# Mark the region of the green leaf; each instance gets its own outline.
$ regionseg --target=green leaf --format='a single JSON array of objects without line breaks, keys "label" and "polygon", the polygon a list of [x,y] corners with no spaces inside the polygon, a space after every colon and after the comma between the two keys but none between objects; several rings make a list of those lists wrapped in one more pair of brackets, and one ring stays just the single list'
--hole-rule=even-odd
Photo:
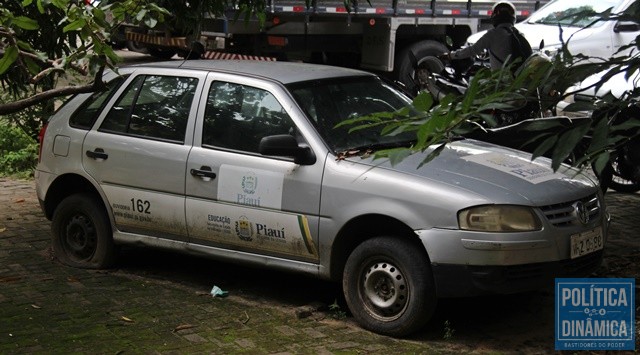
[{"label": "green leaf", "polygon": [[621,131],[625,132],[626,131],[638,128],[640,128],[640,121],[637,116],[635,119],[626,120],[625,122],[610,127],[612,132],[616,132]]},{"label": "green leaf", "polygon": [[37,0],[36,4],[39,12],[40,14],[44,14],[45,10],[42,4],[42,0]]},{"label": "green leaf", "polygon": [[31,4],[33,0],[23,0],[21,4],[22,7],[25,7],[31,5]]},{"label": "green leaf", "polygon": [[592,111],[595,109],[595,105],[592,103],[582,101],[578,101],[570,104],[564,109],[564,111],[573,112],[588,111]]},{"label": "green leaf", "polygon": [[607,118],[601,118],[596,124],[593,131],[589,148],[587,152],[597,152],[604,149],[607,145],[608,138],[609,134],[609,124]]},{"label": "green leaf", "polygon": [[56,7],[62,10],[65,10],[67,7],[68,0],[51,0],[51,3]]},{"label": "green leaf", "polygon": [[444,149],[446,146],[448,142],[445,142],[441,144],[427,155],[423,161],[419,164],[418,168],[422,168],[421,167],[437,157]]},{"label": "green leaf", "polygon": [[558,140],[558,136],[553,135],[555,136],[551,136],[546,139],[536,147],[532,153],[532,157],[531,160],[535,160],[538,157],[542,156],[548,151],[556,144]]},{"label": "green leaf", "polygon": [[84,18],[80,18],[64,26],[63,31],[65,33],[82,29],[86,24],[86,22]]},{"label": "green leaf", "polygon": [[35,30],[39,28],[38,22],[34,20],[25,16],[20,16],[13,18],[11,22],[18,27],[27,30]]},{"label": "green leaf", "polygon": [[97,23],[102,27],[107,27],[108,25],[105,20],[105,14],[103,10],[97,7],[92,8],[92,13],[96,22]]},{"label": "green leaf", "polygon": [[20,49],[24,50],[25,51],[33,52],[34,50],[32,46],[28,43],[20,40],[17,40],[16,43]]},{"label": "green leaf", "polygon": [[599,154],[595,160],[592,165],[595,172],[598,176],[602,174],[603,171],[607,166],[610,160],[610,154],[607,150],[601,154]]},{"label": "green leaf", "polygon": [[41,70],[41,68],[32,58],[28,57],[24,57],[23,60],[25,63],[30,73],[30,74],[34,75],[38,74]]},{"label": "green leaf", "polygon": [[411,154],[411,150],[408,148],[396,148],[392,149],[388,149],[383,152],[387,155],[392,166],[395,166]]},{"label": "green leaf", "polygon": [[4,54],[0,59],[0,75],[6,72],[18,58],[19,52],[17,46],[8,46],[10,47],[6,47]]},{"label": "green leaf", "polygon": [[569,129],[560,136],[558,142],[559,142],[553,152],[552,159],[553,160],[552,165],[554,171],[558,169],[561,163],[569,156],[576,146],[584,137],[590,127],[590,120],[584,120],[576,126]]},{"label": "green leaf", "polygon": [[428,111],[433,106],[434,102],[432,95],[428,92],[422,92],[417,95],[413,101],[413,105],[417,110],[422,111]]},{"label": "green leaf", "polygon": [[572,123],[570,119],[566,117],[558,116],[560,117],[555,117],[539,119],[534,120],[526,122],[521,128],[527,131],[539,131],[556,130],[561,128],[566,127]]},{"label": "green leaf", "polygon": [[462,108],[463,112],[468,112],[472,104],[474,99],[477,95],[477,93],[479,89],[478,84],[479,86],[478,81],[472,80],[467,90],[464,95],[464,98],[462,104]]}]

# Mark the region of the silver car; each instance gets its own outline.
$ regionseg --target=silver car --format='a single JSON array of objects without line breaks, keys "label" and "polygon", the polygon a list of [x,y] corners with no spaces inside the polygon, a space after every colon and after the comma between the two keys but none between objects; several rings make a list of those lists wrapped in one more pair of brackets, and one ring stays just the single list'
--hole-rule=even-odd
[{"label": "silver car", "polygon": [[349,127],[335,128],[336,124],[346,119],[411,107],[410,99],[372,73],[292,62],[204,61],[169,62],[127,67],[105,75],[108,90],[75,96],[59,109],[43,130],[40,159],[36,172],[37,194],[46,217],[52,220],[52,245],[59,260],[70,266],[105,269],[114,263],[115,245],[126,244],[166,248],[236,262],[305,273],[319,278],[341,281],[350,312],[365,329],[398,337],[416,331],[430,319],[439,297],[519,292],[553,285],[553,277],[589,275],[600,263],[607,234],[608,220],[603,198],[595,180],[574,170],[552,171],[548,160],[531,160],[529,154],[477,141],[461,140],[447,146],[435,160],[419,167],[426,154],[413,154],[395,166],[384,160],[373,160],[370,153],[381,148],[410,146],[416,137],[404,134],[382,136],[374,129],[348,132]]}]

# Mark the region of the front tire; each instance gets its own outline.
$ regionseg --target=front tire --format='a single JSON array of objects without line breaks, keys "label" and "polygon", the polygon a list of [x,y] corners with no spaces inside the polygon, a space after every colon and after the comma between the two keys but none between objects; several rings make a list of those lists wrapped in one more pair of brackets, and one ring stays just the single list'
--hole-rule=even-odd
[{"label": "front tire", "polygon": [[75,267],[94,269],[106,268],[112,265],[115,258],[115,247],[113,242],[111,225],[104,207],[98,202],[99,198],[84,194],[75,194],[64,199],[55,210],[52,220],[52,245],[56,256],[64,264]]},{"label": "front tire", "polygon": [[423,249],[405,239],[390,237],[376,237],[362,243],[352,252],[347,261],[343,276],[343,289],[347,303],[354,317],[362,327],[380,334],[398,337],[409,335],[423,327],[433,314],[436,304],[436,292],[428,257]]}]

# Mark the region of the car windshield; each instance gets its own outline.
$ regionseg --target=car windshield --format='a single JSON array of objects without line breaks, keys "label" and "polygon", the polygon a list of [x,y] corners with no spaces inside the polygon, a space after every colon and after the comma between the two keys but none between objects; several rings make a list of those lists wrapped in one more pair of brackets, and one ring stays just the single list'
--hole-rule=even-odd
[{"label": "car windshield", "polygon": [[375,113],[396,111],[411,105],[411,100],[398,90],[375,77],[351,77],[336,79],[327,79],[291,84],[289,88],[298,104],[305,112],[307,116],[322,137],[332,150],[337,153],[348,150],[366,148],[377,149],[386,147],[409,146],[415,138],[415,133],[409,134],[387,135],[381,136],[381,127],[370,128],[358,130],[348,133],[349,129],[355,127],[349,125],[334,127],[339,123],[345,120],[367,116]]},{"label": "car windshield", "polygon": [[[559,25],[571,27],[584,27],[591,24],[599,18],[593,13],[601,13],[610,9],[616,11],[621,1],[619,0],[583,0],[579,1],[573,0],[557,0],[548,4],[531,15],[526,22],[532,24],[538,24]],[[603,25],[604,21],[600,21],[591,26],[596,27]]]}]

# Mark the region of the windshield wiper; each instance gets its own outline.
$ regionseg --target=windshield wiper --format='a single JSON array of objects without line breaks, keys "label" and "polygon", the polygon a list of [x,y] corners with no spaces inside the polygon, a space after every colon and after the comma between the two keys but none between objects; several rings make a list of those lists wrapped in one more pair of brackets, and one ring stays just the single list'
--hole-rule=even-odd
[{"label": "windshield wiper", "polygon": [[540,20],[536,21],[528,21],[528,23],[533,24],[553,25],[558,25],[559,21],[551,21]]}]

